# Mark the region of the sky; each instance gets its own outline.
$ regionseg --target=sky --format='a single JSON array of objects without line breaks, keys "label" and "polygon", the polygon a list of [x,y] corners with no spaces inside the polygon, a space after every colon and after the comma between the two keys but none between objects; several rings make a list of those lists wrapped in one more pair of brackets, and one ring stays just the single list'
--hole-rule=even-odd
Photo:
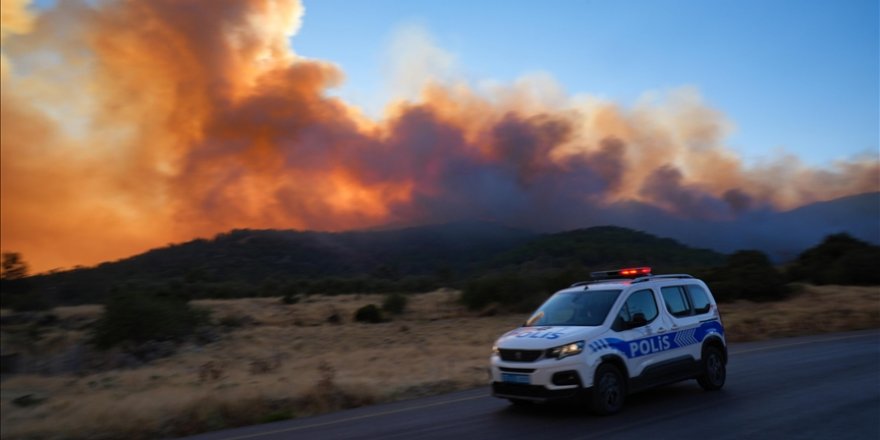
[{"label": "sky", "polygon": [[652,212],[690,222],[729,222],[880,189],[880,153],[878,149],[878,2],[555,1],[542,3],[498,2],[231,0],[88,0],[50,1],[2,0],[0,59],[0,246],[4,252],[20,252],[35,272],[111,261],[162,246],[242,228],[306,229],[332,231],[484,219],[543,232],[604,224],[639,213]]},{"label": "sky", "polygon": [[880,147],[880,56],[877,0],[824,1],[736,1],[674,0],[608,1],[560,0],[538,3],[519,1],[375,1],[305,0],[306,17],[292,44],[299,54],[337,62],[346,73],[346,82],[335,92],[377,115],[388,101],[388,49],[413,26],[428,34],[435,44],[453,56],[460,74],[475,82],[490,80],[509,82],[532,72],[547,72],[570,94],[590,94],[630,105],[648,93],[686,86],[696,87],[707,102],[719,109],[737,127],[725,141],[748,160],[757,161],[781,149],[794,153],[809,164],[819,165],[865,153],[876,156]]}]

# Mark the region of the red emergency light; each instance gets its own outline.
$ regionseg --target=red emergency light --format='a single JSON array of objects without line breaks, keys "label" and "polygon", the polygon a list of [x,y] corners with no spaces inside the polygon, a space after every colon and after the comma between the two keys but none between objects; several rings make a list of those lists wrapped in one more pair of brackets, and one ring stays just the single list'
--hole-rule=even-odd
[{"label": "red emergency light", "polygon": [[651,275],[651,267],[637,267],[633,268],[626,268],[608,271],[591,272],[591,277],[595,279],[614,278],[612,277],[621,278],[634,278],[642,276],[647,276]]}]

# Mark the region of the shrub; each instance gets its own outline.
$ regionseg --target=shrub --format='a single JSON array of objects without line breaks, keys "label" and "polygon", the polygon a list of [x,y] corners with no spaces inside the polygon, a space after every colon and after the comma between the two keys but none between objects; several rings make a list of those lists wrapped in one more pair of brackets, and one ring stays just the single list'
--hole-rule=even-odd
[{"label": "shrub", "polygon": [[287,420],[295,418],[295,414],[292,409],[288,408],[284,408],[269,413],[264,416],[260,418],[259,423],[268,423],[280,421]]},{"label": "shrub", "polygon": [[733,301],[739,299],[758,301],[769,301],[783,299],[789,292],[783,276],[774,268],[769,259],[764,253],[754,250],[741,250],[729,256],[726,266],[711,270],[701,276],[708,284],[718,301]]},{"label": "shrub", "polygon": [[112,296],[105,305],[105,309],[95,328],[92,341],[98,348],[106,348],[127,343],[140,344],[151,340],[168,341],[176,341],[193,334],[197,326],[207,323],[208,315],[206,311],[193,308],[185,301],[176,298],[154,295],[140,292]]},{"label": "shrub", "polygon": [[355,314],[355,320],[359,322],[372,323],[380,323],[384,321],[381,310],[377,306],[373,304],[369,304],[358,309]]},{"label": "shrub", "polygon": [[880,248],[852,237],[844,233],[830,235],[824,239],[822,243],[803,252],[789,269],[787,273],[788,278],[795,281],[806,281],[817,284],[870,285],[880,284],[880,272],[874,268],[880,259]]},{"label": "shrub", "polygon": [[342,324],[342,319],[338,311],[337,312],[334,307],[331,313],[326,319],[326,322],[338,325],[338,324]]},{"label": "shrub", "polygon": [[406,307],[408,300],[406,296],[400,293],[393,293],[385,296],[382,306],[382,310],[394,314],[399,314],[403,313]]},{"label": "shrub", "polygon": [[236,314],[230,313],[223,316],[219,319],[217,323],[221,326],[231,328],[237,328],[242,327],[248,325],[252,325],[256,322],[255,319],[248,315]]},{"label": "shrub", "polygon": [[38,291],[29,291],[31,292],[20,293],[20,294],[4,292],[2,299],[2,305],[5,309],[7,307],[19,312],[28,311],[43,311],[51,309],[52,306],[48,300]]},{"label": "shrub", "polygon": [[16,311],[39,311],[51,309],[52,305],[49,300],[43,293],[43,291],[35,287],[30,278],[0,278],[0,299],[3,308],[10,308]]},{"label": "shrub", "polygon": [[515,312],[530,312],[546,299],[548,293],[554,291],[553,279],[544,275],[537,275],[526,277],[521,277],[514,274],[496,274],[483,277],[469,282],[462,293],[461,302],[471,310],[479,310],[491,304],[501,305],[505,308]]}]

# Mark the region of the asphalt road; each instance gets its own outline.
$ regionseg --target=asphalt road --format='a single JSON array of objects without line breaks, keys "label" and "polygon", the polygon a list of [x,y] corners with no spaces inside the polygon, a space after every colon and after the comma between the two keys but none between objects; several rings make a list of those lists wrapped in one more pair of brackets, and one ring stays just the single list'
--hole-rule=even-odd
[{"label": "asphalt road", "polygon": [[595,416],[577,406],[545,405],[529,408],[515,408],[503,400],[490,397],[488,387],[421,399],[373,406],[307,418],[214,432],[188,438],[201,440],[354,439],[631,439],[739,439],[743,438],[774,439],[880,439],[880,329],[749,343],[731,344],[727,383],[722,391],[705,392],[693,380],[630,396],[622,413],[606,417]]}]

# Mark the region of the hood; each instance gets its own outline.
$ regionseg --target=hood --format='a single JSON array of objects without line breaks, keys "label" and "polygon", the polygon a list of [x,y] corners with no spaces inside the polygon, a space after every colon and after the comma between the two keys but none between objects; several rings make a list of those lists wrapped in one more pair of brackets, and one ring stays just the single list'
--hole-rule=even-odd
[{"label": "hood", "polygon": [[570,326],[545,326],[543,327],[521,327],[510,331],[501,336],[496,342],[497,348],[508,349],[546,349],[583,340],[588,344],[603,332],[602,327]]}]

